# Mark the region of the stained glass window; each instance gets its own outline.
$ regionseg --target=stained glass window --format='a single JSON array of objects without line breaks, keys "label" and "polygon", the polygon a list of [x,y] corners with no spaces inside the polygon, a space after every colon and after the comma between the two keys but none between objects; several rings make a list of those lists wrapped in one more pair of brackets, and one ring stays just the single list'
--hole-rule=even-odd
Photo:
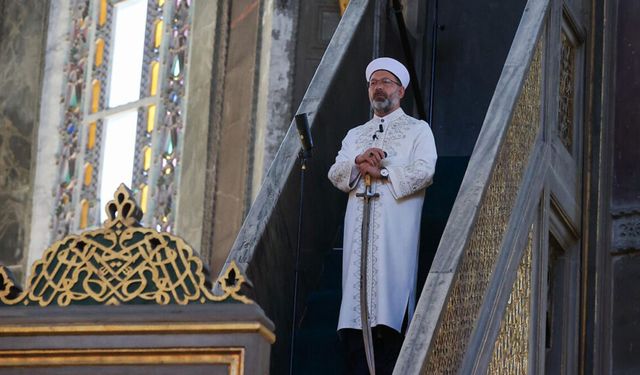
[{"label": "stained glass window", "polygon": [[179,176],[184,124],[184,108],[183,103],[185,78],[187,74],[191,0],[71,0],[70,47],[65,67],[66,85],[63,99],[65,111],[59,129],[62,145],[58,154],[59,180],[55,189],[56,210],[52,225],[57,240],[72,231],[99,225],[105,218],[102,209],[120,183],[125,183],[133,190],[145,213],[143,223],[159,230],[172,231],[174,220],[175,189]]}]

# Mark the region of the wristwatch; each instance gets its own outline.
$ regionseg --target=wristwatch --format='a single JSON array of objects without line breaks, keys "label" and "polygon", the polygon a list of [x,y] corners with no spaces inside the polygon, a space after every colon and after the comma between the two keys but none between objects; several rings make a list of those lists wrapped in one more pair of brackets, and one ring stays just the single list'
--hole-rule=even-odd
[{"label": "wristwatch", "polygon": [[387,168],[381,168],[380,170],[380,174],[382,178],[387,179],[389,176],[389,172]]}]

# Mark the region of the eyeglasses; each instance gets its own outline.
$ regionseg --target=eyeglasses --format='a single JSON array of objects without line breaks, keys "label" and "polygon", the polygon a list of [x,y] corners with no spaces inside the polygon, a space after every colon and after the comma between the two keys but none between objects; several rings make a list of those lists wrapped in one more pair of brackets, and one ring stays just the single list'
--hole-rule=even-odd
[{"label": "eyeglasses", "polygon": [[379,84],[381,84],[385,87],[389,87],[394,84],[400,86],[402,85],[400,83],[387,78],[384,78],[380,80],[375,79],[371,79],[366,85],[370,88],[375,87]]}]

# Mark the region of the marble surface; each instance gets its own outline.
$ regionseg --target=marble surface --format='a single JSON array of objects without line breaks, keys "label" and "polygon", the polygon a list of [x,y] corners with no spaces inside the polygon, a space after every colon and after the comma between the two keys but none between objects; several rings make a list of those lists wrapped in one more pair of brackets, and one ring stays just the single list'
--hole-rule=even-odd
[{"label": "marble surface", "polygon": [[[252,206],[232,247],[227,263],[234,260],[245,267],[250,260],[276,204],[297,160],[300,146],[295,124],[291,122],[286,134],[270,167],[255,201]],[[309,120],[315,136],[315,116],[324,97],[329,94],[330,86],[346,55],[346,47],[350,44],[352,37],[351,33],[357,28],[359,19],[365,11],[368,1],[363,0],[359,1],[353,1],[351,6],[354,10],[359,7],[363,9],[345,14],[345,18],[336,32],[333,39],[299,108],[297,113],[309,113]],[[347,24],[354,21],[353,25]]]},{"label": "marble surface", "polygon": [[39,113],[39,119],[37,135],[34,134],[35,151],[34,158],[33,186],[30,231],[28,247],[27,264],[32,264],[35,260],[40,258],[45,249],[52,243],[51,226],[54,207],[53,191],[58,178],[59,169],[56,164],[57,154],[59,147],[58,129],[63,113],[63,105],[61,90],[64,86],[64,65],[67,54],[69,40],[67,35],[70,25],[69,20],[70,0],[55,0],[48,5],[47,33],[40,50],[43,54],[42,67],[42,89],[38,93],[40,100],[39,108],[33,108],[34,113]]},{"label": "marble surface", "polygon": [[216,178],[215,182],[212,243],[210,252],[211,258],[210,262],[213,272],[220,270],[239,227],[240,227],[250,201],[250,185],[252,170],[252,149],[254,125],[256,80],[258,68],[256,62],[260,55],[260,9],[257,2],[247,0],[231,1],[225,67],[223,81],[218,83],[223,85],[221,118],[216,131],[218,135],[215,150],[217,157],[215,168]]},{"label": "marble surface", "polygon": [[186,124],[184,132],[184,143],[189,147],[184,147],[182,153],[182,166],[178,189],[176,221],[176,233],[186,240],[194,249],[198,249],[205,257],[209,255],[202,246],[203,229],[207,197],[206,179],[207,159],[206,155],[210,153],[208,140],[212,131],[210,127],[212,73],[215,57],[216,39],[219,32],[218,19],[219,6],[214,2],[194,2],[194,10],[192,24],[192,33],[193,45],[197,43],[197,48],[191,48],[188,70],[188,80],[186,84]]},{"label": "marble surface", "polygon": [[272,0],[265,3],[265,12],[263,16],[262,51],[260,58],[260,75],[256,108],[256,124],[254,150],[254,167],[252,179],[252,200],[257,196],[258,188],[261,184],[286,134],[292,111],[292,94],[294,78],[294,53],[297,40],[296,29],[296,18],[298,10],[294,3],[287,7],[279,6]]},{"label": "marble surface", "polygon": [[33,159],[32,154],[34,136],[37,130],[43,60],[42,53],[46,35],[46,24],[49,1],[31,0],[24,1],[3,1],[0,5],[0,170],[0,256],[0,262],[9,265],[17,265],[23,262],[28,242],[32,188],[31,184]]}]

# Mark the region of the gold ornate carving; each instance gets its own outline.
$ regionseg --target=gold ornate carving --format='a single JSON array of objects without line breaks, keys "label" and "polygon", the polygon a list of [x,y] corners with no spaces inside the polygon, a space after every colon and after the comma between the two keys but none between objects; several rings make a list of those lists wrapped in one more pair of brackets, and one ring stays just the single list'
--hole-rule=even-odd
[{"label": "gold ornate carving", "polygon": [[529,354],[530,312],[531,288],[531,266],[533,239],[533,228],[529,230],[528,240],[517,273],[516,277],[501,324],[500,330],[494,346],[494,352],[487,373],[499,375],[506,374],[528,374]]},{"label": "gold ornate carving", "polygon": [[9,289],[14,286],[1,266],[0,271],[5,281],[0,292],[0,305],[37,304],[44,307],[49,305],[96,304],[114,305],[127,304],[180,304],[218,302],[229,298],[245,303],[252,303],[249,299],[238,294],[245,279],[236,264],[232,263],[220,279],[222,294],[216,295],[211,290],[212,286],[206,270],[198,254],[179,237],[139,226],[142,212],[133,199],[131,191],[123,184],[115,192],[114,199],[105,206],[108,216],[103,228],[65,237],[46,250],[42,258],[34,263],[27,288],[17,296],[10,296]]},{"label": "gold ornate carving", "polygon": [[344,15],[345,12],[347,7],[348,7],[350,0],[339,0],[340,12],[341,17],[343,15]]},{"label": "gold ornate carving", "polygon": [[223,366],[227,368],[229,374],[244,374],[245,349],[231,347],[229,348],[165,348],[127,349],[64,349],[1,351],[0,356],[0,367],[28,367],[55,366],[73,367],[102,366],[106,365],[113,366],[121,365],[126,366],[137,365],[142,366],[161,365],[198,365]]},{"label": "gold ornate carving", "polygon": [[493,271],[512,210],[533,145],[540,128],[542,42],[538,42],[527,77],[515,107],[512,119],[508,127],[506,137],[496,158],[494,170],[479,209],[479,215],[464,252],[440,326],[435,335],[432,353],[427,360],[425,374],[453,374],[457,372],[460,365],[489,281]]},{"label": "gold ornate carving", "polygon": [[574,88],[575,80],[574,76],[575,68],[575,48],[564,31],[561,31],[561,59],[559,85],[558,135],[563,144],[570,153],[572,153],[573,143],[574,121],[574,100],[575,92]]},{"label": "gold ornate carving", "polygon": [[34,336],[45,335],[49,336],[84,335],[89,335],[98,333],[119,334],[159,334],[224,333],[257,333],[264,337],[272,345],[276,339],[275,335],[271,330],[261,323],[257,322],[213,322],[211,323],[173,323],[169,326],[165,324],[84,324],[60,325],[4,325],[0,324],[0,336]]},{"label": "gold ornate carving", "polygon": [[0,299],[14,299],[22,292],[16,285],[12,274],[9,268],[0,265]]}]

